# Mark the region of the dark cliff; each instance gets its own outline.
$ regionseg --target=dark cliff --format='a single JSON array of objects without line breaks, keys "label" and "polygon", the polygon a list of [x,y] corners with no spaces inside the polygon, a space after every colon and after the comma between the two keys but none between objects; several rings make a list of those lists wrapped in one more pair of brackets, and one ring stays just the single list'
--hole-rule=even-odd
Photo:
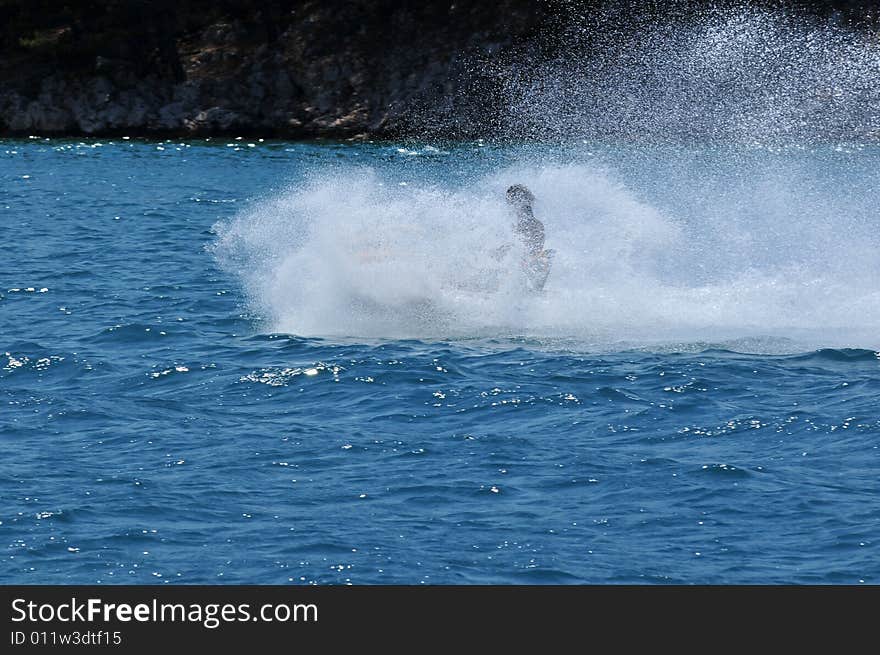
[{"label": "dark cliff", "polygon": [[[483,1],[407,2],[387,0],[221,1],[122,0],[69,2],[53,0],[0,0],[0,134],[88,135],[137,134],[258,134],[289,137],[425,134],[468,136],[492,129],[505,95],[490,71],[493,60],[537,61],[551,56],[556,45],[554,38],[572,11],[586,17],[611,3],[508,0]],[[818,14],[837,12],[849,20],[865,20],[872,2],[809,2]],[[646,12],[687,11],[694,2],[662,3],[629,3]]]}]

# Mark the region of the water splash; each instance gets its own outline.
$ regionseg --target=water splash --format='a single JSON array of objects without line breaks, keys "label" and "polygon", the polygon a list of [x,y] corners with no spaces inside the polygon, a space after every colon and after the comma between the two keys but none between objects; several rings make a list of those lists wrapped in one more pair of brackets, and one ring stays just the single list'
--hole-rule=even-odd
[{"label": "water splash", "polygon": [[[547,339],[572,338],[580,344],[721,343],[732,339],[758,349],[792,348],[788,338],[807,346],[876,347],[880,322],[877,216],[880,152],[874,142],[880,131],[880,42],[873,31],[808,20],[791,12],[751,10],[709,10],[668,19],[571,14],[555,36],[554,55],[541,64],[511,55],[483,64],[504,95],[500,132],[519,141],[503,150],[479,147],[476,160],[467,147],[427,148],[413,144],[388,149],[409,164],[393,163],[384,153],[363,167],[318,165],[308,180],[275,199],[250,208],[221,229],[217,254],[242,276],[252,301],[274,330],[309,335],[424,338],[517,335]],[[547,247],[558,251],[544,294],[526,294],[516,253],[497,261],[491,253],[515,240],[503,190],[512,182],[526,183],[539,199],[536,210],[547,229]],[[399,183],[401,166],[438,166],[440,174]]]},{"label": "water splash", "polygon": [[732,141],[744,143],[800,143],[880,137],[880,40],[876,27],[853,28],[839,21],[820,21],[791,9],[723,8],[655,15],[638,6],[632,13],[613,7],[602,12],[567,12],[543,39],[553,41],[553,55],[539,64],[519,53],[476,61],[471,74],[490,79],[503,98],[498,124],[503,134],[520,139],[623,138],[644,141]]},{"label": "water splash", "polygon": [[[638,194],[596,164],[514,165],[451,186],[430,182],[397,185],[393,173],[379,169],[331,169],[277,199],[255,206],[220,228],[217,252],[225,264],[239,272],[257,310],[269,318],[271,330],[314,336],[399,337],[423,338],[522,335],[544,338],[574,337],[586,343],[643,342],[660,339],[713,340],[761,336],[802,337],[817,345],[873,347],[880,322],[880,267],[875,256],[878,245],[867,204],[845,204],[850,187],[824,189],[831,197],[817,197],[815,176],[823,176],[822,161],[814,162],[814,176],[795,177],[795,165],[772,164],[773,174],[788,178],[787,187],[774,192],[762,169],[744,170],[738,161],[729,166],[723,194],[713,184],[722,173],[709,174],[706,162],[686,160],[663,171],[671,156],[660,155],[654,165],[667,196],[645,187]],[[544,294],[526,293],[515,256],[496,262],[490,255],[495,248],[515,241],[503,191],[511,181],[526,182],[538,198],[536,211],[547,227],[547,246],[558,251]],[[690,195],[679,195],[676,177],[691,181]],[[656,182],[642,159],[640,172]]]}]

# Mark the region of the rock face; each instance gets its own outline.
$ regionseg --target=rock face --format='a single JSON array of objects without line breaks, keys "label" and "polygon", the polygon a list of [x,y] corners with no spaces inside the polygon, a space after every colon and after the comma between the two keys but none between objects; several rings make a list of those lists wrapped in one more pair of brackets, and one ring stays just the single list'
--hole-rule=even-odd
[{"label": "rock face", "polygon": [[[0,59],[0,134],[182,134],[257,133],[291,137],[385,135],[420,129],[421,115],[441,116],[445,104],[465,100],[461,85],[473,71],[467,67],[473,60],[530,40],[548,12],[548,4],[509,0],[488,3],[472,0],[438,3],[373,1],[239,2],[137,2],[116,0],[92,15],[65,15],[34,24],[36,11],[11,16],[7,25],[24,24],[18,33],[7,34]],[[460,127],[445,125],[453,133]]]},{"label": "rock face", "polygon": [[[492,69],[493,62],[516,60],[526,65],[553,55],[554,38],[575,14],[581,21],[615,2],[611,0],[448,0],[444,2],[410,2],[398,0],[112,0],[61,4],[55,0],[5,0],[0,3],[0,135],[166,135],[257,134],[290,138],[422,135],[468,137],[490,133],[500,119],[505,90]],[[868,12],[876,1],[830,0],[808,3],[827,12]],[[618,5],[628,5],[618,15],[658,10],[664,4],[619,0]],[[680,10],[700,4],[697,0],[668,0]]]}]

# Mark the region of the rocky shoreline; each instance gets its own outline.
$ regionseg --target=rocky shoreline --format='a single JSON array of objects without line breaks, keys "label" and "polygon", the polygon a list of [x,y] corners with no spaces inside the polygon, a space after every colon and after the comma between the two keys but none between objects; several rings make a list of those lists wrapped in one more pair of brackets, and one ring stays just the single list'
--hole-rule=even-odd
[{"label": "rocky shoreline", "polygon": [[[150,3],[139,7],[140,19],[159,27],[144,35],[135,33],[137,25],[123,23],[139,18],[120,11],[90,25],[86,21],[75,30],[63,24],[34,29],[22,47],[7,50],[0,63],[0,135],[164,135],[198,136],[236,133],[295,138],[322,137],[388,136],[424,128],[416,122],[434,120],[461,93],[469,62],[529,40],[547,8],[533,3],[504,0],[491,5],[476,2],[412,5],[396,2],[366,2],[238,3],[238,11],[207,10],[204,16],[197,15],[198,3],[184,3],[190,10],[178,13],[167,3]],[[104,30],[107,39],[89,39]]]},{"label": "rocky shoreline", "polygon": [[[391,137],[420,134],[458,138],[485,134],[497,126],[506,97],[488,62],[505,60],[536,61],[552,56],[558,21],[566,21],[565,12],[577,11],[582,18],[603,3],[506,0],[490,3],[473,0],[438,3],[340,1],[186,2],[118,0],[81,11],[67,8],[53,14],[51,1],[15,2],[0,4],[0,22],[6,26],[0,57],[0,135],[87,136],[201,136],[230,134],[293,138]],[[828,11],[840,11],[838,4],[857,12],[871,3],[826,2]]]}]

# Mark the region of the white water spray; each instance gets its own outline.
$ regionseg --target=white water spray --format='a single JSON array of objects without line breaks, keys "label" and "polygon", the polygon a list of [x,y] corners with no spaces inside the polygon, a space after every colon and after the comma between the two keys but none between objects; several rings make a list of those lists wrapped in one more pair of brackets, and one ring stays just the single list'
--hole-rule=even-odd
[{"label": "white water spray", "polygon": [[[680,215],[658,210],[600,171],[585,164],[505,169],[459,188],[394,184],[375,171],[341,171],[315,176],[310,183],[271,202],[256,206],[222,228],[217,253],[241,274],[254,305],[271,320],[272,330],[314,336],[441,338],[479,336],[579,337],[591,342],[724,339],[761,336],[806,338],[817,345],[873,347],[880,341],[880,264],[877,257],[878,238],[865,214],[827,215],[840,205],[817,206],[816,199],[797,187],[774,195],[755,182],[754,188],[763,198],[718,197],[710,208],[696,196],[686,199],[711,212],[698,215],[684,202]],[[547,247],[557,251],[553,269],[543,294],[527,293],[515,257],[494,261],[491,251],[515,240],[503,190],[514,181],[526,183],[537,195],[536,213],[547,227]]]},{"label": "white water spray", "polygon": [[[312,336],[447,338],[529,336],[541,339],[570,338],[586,344],[721,343],[732,339],[795,340],[806,347],[880,346],[880,237],[877,230],[880,201],[880,150],[870,142],[880,122],[876,93],[880,83],[880,48],[867,37],[833,28],[798,25],[769,15],[722,14],[674,32],[657,27],[614,46],[593,42],[592,49],[606,54],[587,65],[563,57],[541,67],[507,67],[510,133],[535,141],[592,137],[569,156],[536,157],[530,149],[510,147],[491,173],[440,176],[436,181],[399,183],[399,164],[379,155],[372,166],[321,165],[279,198],[253,206],[219,229],[218,257],[242,277],[251,301],[275,331]],[[511,183],[527,184],[538,198],[534,212],[546,224],[547,246],[557,251],[544,293],[527,293],[514,253],[498,261],[491,254],[501,246],[516,242],[503,190]],[[451,172],[472,165],[473,154],[461,147],[441,156]],[[510,153],[521,152],[520,165],[509,165]]]}]

